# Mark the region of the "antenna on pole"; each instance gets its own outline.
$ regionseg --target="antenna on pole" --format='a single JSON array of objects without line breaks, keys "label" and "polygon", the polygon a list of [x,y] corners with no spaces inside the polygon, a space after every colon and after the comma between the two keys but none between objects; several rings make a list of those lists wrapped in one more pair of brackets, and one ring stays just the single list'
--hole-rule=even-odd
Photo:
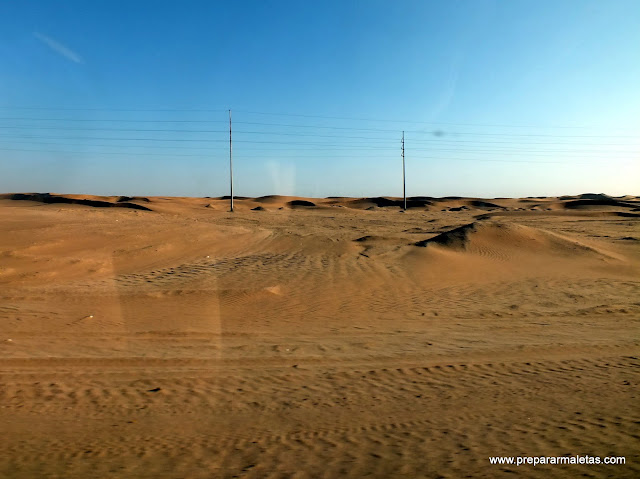
[{"label": "antenna on pole", "polygon": [[404,134],[404,130],[402,133],[402,142],[401,140],[402,148],[402,153],[403,175],[403,209],[405,212],[407,208],[406,189],[405,165],[405,153]]},{"label": "antenna on pole", "polygon": [[232,120],[231,109],[229,109],[229,150],[230,172],[230,212],[234,212],[233,180],[233,174],[232,151]]}]

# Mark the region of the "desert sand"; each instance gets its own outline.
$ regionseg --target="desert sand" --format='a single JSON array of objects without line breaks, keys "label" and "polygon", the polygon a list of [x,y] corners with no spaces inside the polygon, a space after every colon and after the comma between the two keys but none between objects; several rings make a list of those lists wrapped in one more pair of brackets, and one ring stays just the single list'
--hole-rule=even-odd
[{"label": "desert sand", "polygon": [[[633,196],[614,198],[599,194],[546,198],[499,199],[413,197],[403,213],[400,198],[304,198],[273,196],[236,199],[233,214],[226,198],[125,197],[13,193],[0,195],[0,472],[2,478],[269,478],[640,477],[640,200]],[[626,465],[491,465],[489,456],[555,456],[559,455],[626,456]]]}]

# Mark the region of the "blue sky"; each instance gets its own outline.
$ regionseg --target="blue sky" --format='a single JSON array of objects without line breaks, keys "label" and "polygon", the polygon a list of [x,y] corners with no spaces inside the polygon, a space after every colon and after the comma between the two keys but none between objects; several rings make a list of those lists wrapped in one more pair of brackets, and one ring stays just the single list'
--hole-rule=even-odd
[{"label": "blue sky", "polygon": [[228,108],[233,109],[235,191],[240,195],[293,194],[308,196],[401,195],[400,137],[405,129],[408,195],[527,196],[604,192],[615,195],[640,193],[640,28],[640,2],[634,1],[295,1],[217,2],[201,1],[39,1],[2,2],[0,17],[0,192],[43,191],[112,194],[215,196],[228,193]]}]

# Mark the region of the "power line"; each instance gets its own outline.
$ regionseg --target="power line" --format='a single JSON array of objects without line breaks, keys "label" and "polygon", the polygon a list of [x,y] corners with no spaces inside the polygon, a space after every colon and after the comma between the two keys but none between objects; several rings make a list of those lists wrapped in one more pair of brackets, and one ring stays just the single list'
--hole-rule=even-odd
[{"label": "power line", "polygon": [[132,153],[126,152],[112,152],[90,151],[73,151],[65,150],[43,149],[10,148],[1,147],[0,151],[13,151],[28,152],[51,153],[58,153],[81,154],[105,154],[109,155],[113,154],[120,155],[144,155],[153,156],[157,155],[164,156],[187,156],[202,157],[207,156],[203,154],[195,155],[184,155],[168,153],[167,154],[159,153],[140,153],[136,152]]},{"label": "power line", "polygon": [[[176,129],[137,129],[129,128],[125,129],[111,128],[88,128],[66,127],[46,127],[27,125],[29,126],[4,126],[0,125],[0,129],[15,129],[26,130],[30,129],[39,130],[85,131],[124,131],[147,132],[163,132],[196,133],[226,133],[222,130],[198,130]],[[389,139],[377,137],[337,135],[327,135],[299,133],[275,132],[257,131],[237,130],[238,133],[249,134],[274,135],[289,136],[312,137],[337,138],[377,140],[382,141],[388,141]]]},{"label": "power line", "polygon": [[451,135],[485,136],[494,136],[517,137],[538,137],[561,138],[632,138],[637,139],[638,137],[634,135],[563,135],[541,134],[519,134],[497,133],[485,133],[463,132],[452,132]]},{"label": "power line", "polygon": [[38,130],[49,130],[72,131],[120,131],[143,132],[161,132],[184,133],[224,133],[224,130],[197,130],[175,129],[148,129],[120,128],[88,128],[66,127],[18,126],[9,125],[11,126],[0,125],[0,129],[12,129],[27,130],[31,129]]},{"label": "power line", "polygon": [[[391,123],[416,124],[436,125],[463,126],[491,127],[514,128],[566,129],[600,129],[603,127],[595,126],[589,126],[585,125],[579,126],[534,125],[495,124],[469,123],[439,122],[429,122],[414,120],[380,119],[373,118],[330,116],[300,114],[282,113],[264,112],[244,110],[235,110],[239,112],[259,115],[310,118],[356,121],[384,122]],[[626,129],[624,128],[616,128],[619,129]]]},{"label": "power line", "polygon": [[[411,148],[415,151],[460,152],[465,153],[512,155],[550,157],[561,156],[597,158],[606,159],[617,159],[616,155],[622,155],[637,152],[617,151],[588,151],[562,149],[558,150],[541,149],[535,150],[526,150],[511,148],[478,149],[466,148],[441,148],[437,147],[423,148]],[[17,141],[9,139],[3,143],[15,144],[73,146],[116,148],[151,148],[159,150],[173,149],[186,150],[196,150],[215,151],[208,147],[175,146],[169,145],[136,145],[81,143],[68,143],[33,141]],[[368,147],[349,145],[325,145],[311,148],[296,148],[297,151],[369,151],[392,151],[392,147]],[[281,151],[292,152],[290,148],[270,149],[265,150],[263,146],[258,149],[269,153]],[[256,148],[245,147],[241,150],[252,150]],[[301,156],[299,152],[294,156]]]},{"label": "power line", "polygon": [[209,147],[200,147],[180,146],[162,145],[158,146],[150,145],[114,145],[102,144],[70,143],[49,142],[27,141],[9,141],[9,143],[16,144],[43,145],[73,146],[84,146],[114,148],[112,147],[123,148],[145,148],[168,149],[193,150],[201,150],[214,151]]},{"label": "power line", "polygon": [[[369,137],[364,136],[330,135],[307,134],[297,133],[265,132],[255,131],[235,130],[239,133],[248,134],[262,134],[286,136],[309,137],[319,138],[348,139],[363,139],[373,141],[391,141],[393,138]],[[425,139],[418,139],[416,140],[412,140],[413,143],[417,142],[422,143],[428,142],[429,143],[444,141],[449,141],[449,140]],[[472,141],[468,140],[466,142],[478,143],[481,141]],[[521,142],[508,142],[512,144],[521,144]],[[496,143],[494,142],[482,142],[485,143]],[[537,143],[540,144],[548,144],[546,143]],[[594,144],[599,146],[602,144]],[[455,142],[457,140],[450,140]]]},{"label": "power line", "polygon": [[[310,134],[254,131],[236,130],[238,133],[254,135],[265,135],[288,136],[301,137],[320,138],[343,139],[359,139],[371,141],[390,141],[390,138],[343,135],[328,135]],[[98,128],[94,129],[74,128],[53,128],[45,127],[33,129],[44,129],[76,131],[123,131],[146,132],[180,132],[191,133],[214,132],[222,132],[217,130],[178,130],[156,129],[124,129]],[[450,142],[455,140],[444,140],[418,139],[412,141],[416,143]],[[521,144],[521,142],[493,142],[467,141],[459,140],[456,142],[483,143],[502,143]],[[553,144],[545,142],[540,144]],[[568,144],[566,143],[557,143],[560,144]],[[594,145],[600,146],[599,143]]]},{"label": "power line", "polygon": [[[555,148],[555,149],[523,147],[488,147],[472,148],[464,146],[443,144],[441,148],[437,143],[426,148],[419,145],[411,150],[418,151],[441,151],[504,154],[518,154],[528,156],[549,156],[564,155],[598,157],[606,159],[621,155],[638,154],[638,151],[618,150]],[[128,142],[144,142],[212,143],[220,143],[227,140],[217,139],[160,139],[156,138],[68,137],[27,136],[0,136],[0,141],[21,144],[39,144],[60,145],[60,143],[40,140],[83,140],[87,142],[74,146],[96,146],[129,148],[134,147],[141,148],[142,147],[160,149],[166,148],[175,149],[208,149],[204,147],[187,147],[164,145],[123,145],[117,143]],[[235,140],[243,145],[243,150],[256,149],[248,145],[263,145],[259,149],[263,151],[272,145],[283,145],[283,148],[271,148],[265,151],[290,151],[287,146],[294,145],[296,151],[326,151],[330,150],[339,151],[356,151],[361,150],[392,151],[393,147],[365,144],[343,143],[339,144],[331,143],[263,141],[249,140]],[[111,145],[106,145],[91,143],[96,140],[119,142]],[[16,138],[34,140],[38,141],[16,141]],[[71,146],[68,143],[60,146]]]},{"label": "power line", "polygon": [[45,111],[97,111],[120,112],[205,112],[209,113],[214,112],[226,112],[229,110],[223,109],[185,109],[171,108],[149,109],[141,109],[127,108],[123,109],[117,108],[88,108],[44,107],[5,106],[0,106],[0,110],[22,110]]},{"label": "power line", "polygon": [[106,152],[84,151],[53,150],[26,149],[6,148],[0,148],[0,151],[11,151],[30,152],[53,153],[72,154],[95,155],[114,155],[137,156],[141,155],[146,156],[157,156],[180,157],[195,157],[206,158],[209,156],[202,154],[198,155],[184,154],[142,153],[138,152],[134,153],[124,152]]},{"label": "power line", "polygon": [[[605,127],[592,125],[538,125],[530,124],[455,122],[429,121],[406,119],[383,119],[379,118],[317,115],[274,112],[266,112],[247,110],[234,110],[237,112],[255,115],[300,118],[309,118],[348,121],[378,122],[385,123],[418,124],[437,126],[459,126],[505,128],[561,129],[602,129]],[[199,108],[78,108],[54,107],[0,106],[0,110],[37,111],[55,111],[62,112],[66,111],[95,112],[145,112],[149,113],[162,112],[187,113],[226,113],[229,109]],[[614,127],[613,130],[628,130],[637,128]],[[208,122],[208,120],[184,120],[184,122]],[[161,120],[139,120],[143,121],[163,121]],[[94,120],[98,121],[117,121],[115,120]],[[72,119],[63,119],[67,121],[77,121]]]},{"label": "power line", "polygon": [[[8,126],[4,126],[0,125],[0,129],[35,130],[75,131],[106,131],[129,132],[151,132],[174,133],[225,133],[225,130],[161,129],[114,128],[80,128],[68,127]],[[292,133],[248,131],[241,131],[238,133],[253,134],[264,134],[288,136],[304,136],[318,138],[329,138],[338,139],[342,138],[349,139],[360,139],[385,141],[385,138],[360,137],[356,136],[332,135],[311,135]],[[615,136],[602,136],[598,137],[594,136],[570,136],[548,135],[527,135],[508,135],[511,136],[536,137],[567,138],[616,138]],[[493,136],[508,136],[500,134],[481,134],[479,133],[474,135]],[[414,141],[425,141],[432,142],[437,140],[418,139]],[[632,136],[619,136],[618,138],[637,138]],[[444,141],[457,141],[461,142],[465,140],[441,140]],[[252,140],[242,140],[246,142]]]},{"label": "power line", "polygon": [[397,134],[399,132],[394,129],[364,128],[352,127],[336,126],[318,125],[296,124],[270,123],[258,122],[238,121],[235,123],[240,124],[262,126],[277,126],[288,127],[311,128],[325,129],[344,130],[374,131],[377,132],[392,132]]},{"label": "power line", "polygon": [[[133,153],[133,154],[125,152],[93,152],[79,151],[57,150],[38,150],[26,149],[0,148],[0,151],[38,152],[45,153],[79,154],[104,155],[144,156],[192,157],[207,158],[207,155],[195,155],[173,154],[149,153]],[[508,160],[486,159],[475,159],[435,157],[417,157],[414,159],[435,159],[448,160],[471,161],[488,161],[520,163],[558,163],[560,162],[538,161],[526,161]]]},{"label": "power line", "polygon": [[[0,151],[8,151],[65,154],[96,155],[108,155],[134,157],[138,156],[161,157],[181,157],[204,158],[209,158],[211,155],[201,154],[197,154],[193,155],[189,154],[160,153],[116,152],[53,150],[11,148],[0,148]],[[537,160],[519,160],[488,158],[466,158],[442,156],[412,156],[412,159],[419,160],[428,160],[482,162],[516,163],[529,164],[576,164],[572,162],[555,161]],[[241,156],[241,158],[250,159],[276,159],[263,155],[253,157],[247,156]],[[387,160],[392,157],[372,157],[367,155],[364,159],[376,159]],[[346,158],[361,159],[352,155],[342,156]],[[330,159],[335,156],[332,155],[325,159]],[[304,158],[302,155],[298,158]]]},{"label": "power line", "polygon": [[273,132],[253,131],[239,130],[238,133],[249,134],[277,135],[284,136],[309,137],[319,138],[348,139],[361,139],[379,141],[391,141],[391,138],[372,137],[362,136],[338,135],[307,134],[305,133],[293,133]]},{"label": "power line", "polygon": [[[562,135],[540,134],[495,133],[463,132],[446,132],[437,130],[433,131],[417,130],[403,130],[407,133],[413,133],[434,135],[439,137],[457,135],[501,136],[514,137],[528,136],[541,137],[566,138],[638,138],[636,135]],[[336,126],[299,124],[253,122],[238,121],[235,123],[239,124],[265,126],[277,126],[299,128],[313,128],[324,129],[347,130],[373,131],[378,132],[399,133],[396,129],[365,128]]]},{"label": "power line", "polygon": [[[592,145],[596,147],[633,148],[637,145],[621,141],[614,143],[583,143],[583,139],[639,139],[635,135],[570,135],[531,133],[480,132],[451,132],[416,130],[404,130],[417,135],[411,140],[413,152],[446,152],[438,157],[414,157],[418,159],[433,159],[462,161],[524,163],[562,163],[558,161],[543,161],[548,158],[575,157],[594,159],[621,160],[614,155],[638,155],[638,151],[585,148]],[[395,129],[353,127],[347,126],[237,121],[236,124],[314,130],[306,132],[294,131],[275,131],[237,130],[236,144],[240,145],[240,152],[255,150],[263,152],[262,159],[279,151],[294,153],[293,157],[278,156],[282,158],[313,158],[307,152],[321,153],[321,157],[338,158],[336,153],[354,152],[343,157],[356,159],[359,152],[369,158],[376,152],[382,154],[396,150],[391,145],[399,131]],[[226,133],[227,130],[182,128],[135,128],[66,126],[12,125],[0,126],[3,130],[33,130],[144,133],[162,133],[162,138],[111,136],[86,137],[82,136],[16,135],[0,135],[0,139],[13,143],[34,145],[85,146],[89,149],[100,148],[142,148],[158,150],[204,150],[202,154],[111,151],[78,151],[12,148],[0,148],[3,151],[13,151],[68,154],[186,157],[204,157],[206,152],[215,151],[207,147],[181,146],[187,143],[215,144],[228,141],[223,139],[211,138],[210,134]],[[75,118],[37,118],[18,116],[0,118],[5,121],[39,121],[48,122],[148,124],[214,124],[222,121],[197,119],[157,120]],[[295,117],[437,125],[499,127],[516,125],[480,125],[457,123],[402,122],[398,120],[389,120],[252,112],[244,113]],[[63,111],[190,112],[230,112],[230,110],[186,109],[63,109],[22,107],[22,110]],[[450,153],[529,157],[539,157],[543,160],[523,160],[446,157]],[[331,134],[325,130],[342,131],[357,131],[377,133],[393,133],[395,137]],[[189,135],[205,134],[207,138],[166,138],[166,133]],[[81,144],[53,144],[51,140],[65,141],[72,140],[86,142]],[[284,141],[280,136],[305,138],[305,141]],[[115,142],[111,144],[95,144],[94,141]],[[14,139],[29,139],[38,141],[21,142]],[[139,145],[134,142],[153,142],[146,145]],[[181,145],[166,145],[167,142],[175,142]],[[274,139],[259,139],[262,135]],[[434,135],[428,139],[423,135]],[[468,139],[458,139],[464,135]]]},{"label": "power line", "polygon": [[[120,119],[81,119],[59,118],[34,118],[2,117],[0,120],[9,121],[46,121],[106,123],[110,122],[133,123],[179,123],[183,124],[196,123],[221,123],[221,120],[142,120]],[[440,137],[455,135],[526,136],[564,138],[638,138],[631,135],[578,135],[518,134],[492,133],[462,132],[447,132],[416,130],[405,130],[405,132],[434,135]],[[151,129],[138,129],[90,128],[64,127],[54,127],[34,125],[9,125],[0,127],[6,129],[41,129],[64,130],[93,131],[151,131],[174,132],[204,132],[208,133],[215,132],[222,133],[222,130]],[[397,133],[397,130],[390,129],[346,127],[338,126],[291,124],[256,122],[237,121],[238,124],[261,126],[278,126],[296,128],[311,128],[337,130],[365,131]],[[265,131],[238,131],[249,134],[274,134],[292,136],[325,136],[316,134],[269,132]],[[334,136],[338,138],[358,138],[376,140],[393,140],[391,138],[344,136]]]},{"label": "power line", "polygon": [[[490,153],[505,153],[527,155],[534,155],[555,156],[566,153],[574,155],[578,157],[582,157],[591,153],[589,152],[582,153],[569,150],[536,150],[528,150],[524,151],[520,149],[478,149],[444,148],[412,148],[412,150],[419,151],[444,151],[467,152]],[[611,155],[600,156],[605,159],[611,156]],[[621,153],[628,154],[628,152],[610,152],[613,153]],[[605,153],[597,151],[592,153]]]},{"label": "power line", "polygon": [[[573,145],[577,143],[563,142],[542,142],[527,140],[518,141],[472,140],[461,140],[439,139],[412,139],[412,142],[418,143],[426,143],[431,144],[435,142],[443,144],[474,143],[472,144],[510,144],[526,146],[531,145]],[[637,146],[626,143],[588,143],[580,142],[579,145],[584,146],[591,146],[589,145],[598,146]]]},{"label": "power line", "polygon": [[[541,160],[512,160],[506,159],[468,158],[437,156],[413,156],[412,154],[411,159],[420,160],[435,160],[446,161],[450,160],[455,161],[482,162],[514,163],[531,164],[553,164],[578,165],[583,164],[583,162],[549,161]],[[361,158],[350,156],[345,156],[345,158],[361,159],[372,160],[370,159],[387,160],[393,160],[393,156],[383,157],[372,157],[368,156]],[[250,157],[240,156],[244,159],[272,159],[283,158],[281,157],[266,157],[262,156]],[[334,158],[332,155],[329,159]],[[626,163],[632,163],[631,161]]]},{"label": "power line", "polygon": [[111,140],[116,141],[142,141],[165,142],[187,142],[210,143],[226,142],[228,140],[220,139],[182,139],[184,138],[177,139],[155,138],[144,138],[100,137],[56,137],[34,136],[15,135],[17,136],[0,136],[0,138],[4,138],[8,139],[12,138],[33,139],[46,139],[69,140],[83,140],[92,141],[94,140],[107,141]]},{"label": "power line", "polygon": [[[63,140],[85,140],[89,141],[96,140],[151,141],[174,142],[220,142],[227,140],[215,139],[178,139],[156,138],[138,138],[116,137],[65,137],[34,135],[0,135],[0,138],[46,139]],[[411,141],[413,143],[433,145],[436,144],[446,145],[456,145],[462,143],[468,144],[517,145],[522,148],[528,148],[532,145],[561,146],[570,146],[577,143],[559,142],[539,142],[527,140],[519,141],[454,140],[428,139],[416,139]],[[580,146],[611,146],[615,147],[626,146],[637,146],[632,144],[620,143],[582,143],[581,141]],[[348,144],[352,146],[357,146],[357,144]],[[243,134],[243,131],[238,132]]]},{"label": "power line", "polygon": [[[424,135],[434,135],[439,137],[464,135],[469,136],[516,137],[553,138],[575,138],[579,139],[590,138],[623,138],[638,139],[637,135],[565,135],[530,133],[509,133],[461,132],[450,132],[415,130],[404,130],[408,132]],[[119,131],[152,132],[195,133],[224,133],[224,130],[169,129],[112,128],[86,128],[63,126],[15,125],[0,125],[2,129],[26,130],[31,129],[41,130],[86,131]],[[237,124],[268,126],[280,126],[284,127],[369,131],[394,133],[398,130],[330,126],[324,125],[311,125],[253,122],[238,121]],[[220,121],[206,120],[115,120],[79,119],[56,119],[51,118],[40,120],[47,121],[103,122],[152,123],[158,122],[165,123],[216,123]],[[276,134],[294,136],[302,136],[307,134],[297,133],[291,133],[246,131],[243,133],[256,134]],[[364,139],[381,139],[378,137],[360,137]],[[20,120],[35,120],[23,118]],[[10,118],[3,118],[9,121]]]},{"label": "power line", "polygon": [[219,120],[143,120],[121,119],[84,119],[62,118],[37,118],[29,117],[31,118],[17,117],[0,117],[0,120],[5,121],[53,121],[76,122],[112,122],[135,123],[224,123]]},{"label": "power line", "polygon": [[[547,156],[553,156],[546,154],[550,153],[571,154],[580,157],[593,153],[628,154],[638,153],[640,152],[597,150],[581,150],[559,149],[543,149],[529,150],[525,152],[519,148],[497,148],[489,149],[481,148],[477,149],[469,148],[445,148],[434,147],[430,148],[413,148],[413,150],[420,151],[447,151],[460,152],[497,153],[516,153],[528,155]],[[161,145],[117,145],[99,144],[46,142],[36,141],[20,141],[8,140],[12,144],[45,145],[72,146],[80,146],[103,147],[111,148],[115,147],[126,148],[144,148],[167,149],[198,150],[206,150],[211,151],[211,147],[197,147],[183,146]],[[612,155],[606,155],[601,158],[607,158]],[[340,146],[335,148],[340,151]],[[289,149],[283,149],[283,151],[289,151]]]}]

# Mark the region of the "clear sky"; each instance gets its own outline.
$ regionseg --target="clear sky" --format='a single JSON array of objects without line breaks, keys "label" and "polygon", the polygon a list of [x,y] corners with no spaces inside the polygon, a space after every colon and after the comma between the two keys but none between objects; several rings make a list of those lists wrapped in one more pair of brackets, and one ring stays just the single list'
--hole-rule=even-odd
[{"label": "clear sky", "polygon": [[239,195],[290,194],[309,196],[402,195],[400,137],[405,129],[408,195],[533,196],[601,192],[616,195],[640,193],[640,2],[636,0],[488,1],[207,1],[25,0],[0,3],[0,192],[29,191],[110,194],[216,196],[228,193],[228,109],[232,109],[235,191]]}]

